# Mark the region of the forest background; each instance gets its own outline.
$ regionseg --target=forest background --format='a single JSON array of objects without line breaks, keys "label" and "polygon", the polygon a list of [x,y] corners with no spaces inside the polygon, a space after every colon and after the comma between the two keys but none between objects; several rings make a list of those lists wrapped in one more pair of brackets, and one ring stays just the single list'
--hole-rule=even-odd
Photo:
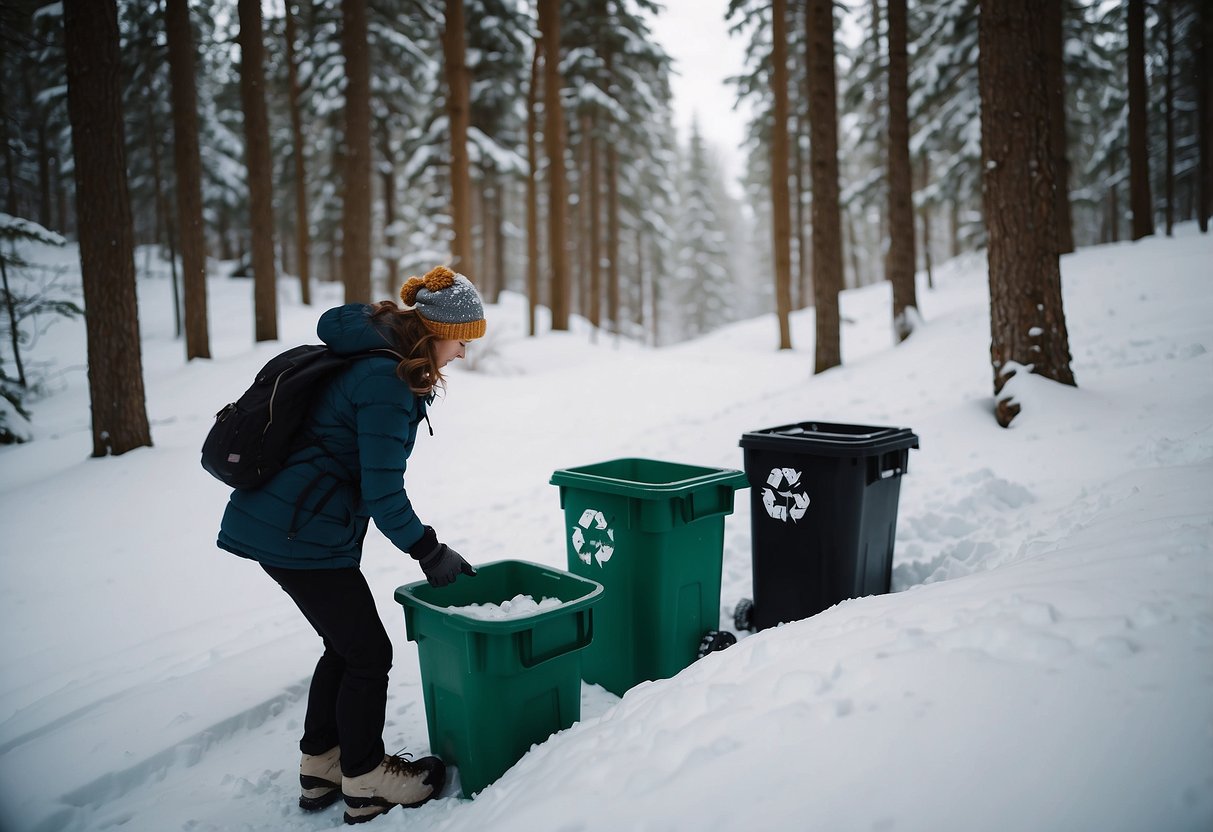
[{"label": "forest background", "polygon": [[[992,354],[998,421],[1008,424],[1019,408],[1004,387],[1020,368],[1072,385],[1056,258],[1082,245],[1166,232],[1193,217],[1205,232],[1213,198],[1213,138],[1209,64],[1213,5],[1198,0],[1005,2],[998,0],[731,0],[721,23],[745,46],[745,70],[731,81],[746,123],[741,182],[727,182],[721,156],[697,126],[682,140],[672,117],[671,58],[652,32],[664,6],[649,0],[98,0],[13,0],[0,9],[0,127],[3,131],[4,354],[0,356],[0,437],[18,442],[43,379],[23,362],[42,316],[88,314],[95,456],[150,444],[143,399],[134,293],[137,245],[158,245],[173,264],[173,309],[186,360],[210,357],[205,277],[219,267],[250,277],[256,341],[276,339],[279,278],[291,275],[308,304],[313,281],[343,282],[346,301],[392,297],[403,278],[445,261],[472,277],[491,303],[505,290],[526,296],[529,332],[577,326],[658,346],[697,336],[733,321],[775,311],[782,325],[778,348],[790,348],[789,311],[816,308],[815,371],[838,365],[838,291],[887,279],[893,283],[892,337],[908,338],[917,320],[913,273],[970,250],[989,250]],[[54,274],[31,277],[10,243],[23,239],[79,241],[84,279],[84,304],[56,295]]]}]

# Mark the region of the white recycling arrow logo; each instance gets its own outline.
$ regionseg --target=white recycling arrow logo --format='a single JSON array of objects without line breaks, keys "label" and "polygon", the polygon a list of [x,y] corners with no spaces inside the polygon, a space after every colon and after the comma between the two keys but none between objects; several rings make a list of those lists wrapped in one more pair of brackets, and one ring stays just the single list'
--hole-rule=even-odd
[{"label": "white recycling arrow logo", "polygon": [[803,518],[810,503],[810,498],[801,488],[801,472],[790,468],[773,468],[767,478],[767,487],[763,488],[762,500],[767,513],[772,518],[786,523],[790,518],[794,523]]},{"label": "white recycling arrow logo", "polygon": [[602,512],[588,507],[582,514],[576,525],[572,529],[571,540],[575,551],[581,561],[587,565],[596,560],[601,568],[612,557],[614,550],[614,530],[608,527],[608,521]]}]

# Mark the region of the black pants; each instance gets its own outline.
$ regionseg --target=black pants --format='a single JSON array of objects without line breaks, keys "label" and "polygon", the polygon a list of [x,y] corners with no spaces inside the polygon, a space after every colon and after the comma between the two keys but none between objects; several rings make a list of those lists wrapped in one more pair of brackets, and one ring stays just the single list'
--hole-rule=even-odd
[{"label": "black pants", "polygon": [[382,762],[385,750],[382,736],[385,720],[388,675],[392,661],[392,645],[380,619],[368,585],[359,568],[299,570],[263,566],[264,570],[286,591],[324,642],[324,651],[313,673],[300,748],[304,754],[321,754],[340,744],[342,774],[353,777],[369,772]]}]

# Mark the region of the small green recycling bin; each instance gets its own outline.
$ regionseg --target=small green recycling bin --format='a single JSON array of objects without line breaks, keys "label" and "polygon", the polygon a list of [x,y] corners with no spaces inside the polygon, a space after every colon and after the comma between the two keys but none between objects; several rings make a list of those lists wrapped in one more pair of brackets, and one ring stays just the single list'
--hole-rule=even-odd
[{"label": "small green recycling bin", "polygon": [[[397,588],[395,598],[403,607],[407,636],[417,644],[431,752],[459,768],[462,794],[470,797],[495,781],[534,745],[579,720],[581,686],[580,653],[594,638],[594,608],[604,590],[599,583],[561,570],[522,561],[506,560],[479,565],[475,578],[463,577],[439,589],[421,581]],[[486,618],[484,613],[467,609],[470,605],[501,605],[521,594],[539,602],[539,610],[519,617]]]},{"label": "small green recycling bin", "polygon": [[560,502],[564,511],[568,570],[603,584],[604,594],[597,607],[595,640],[582,654],[582,678],[620,695],[641,681],[672,677],[696,659],[706,635],[713,638],[719,625],[724,517],[733,512],[735,491],[748,485],[744,472],[636,458],[626,458],[555,471],[549,481],[560,488]]}]

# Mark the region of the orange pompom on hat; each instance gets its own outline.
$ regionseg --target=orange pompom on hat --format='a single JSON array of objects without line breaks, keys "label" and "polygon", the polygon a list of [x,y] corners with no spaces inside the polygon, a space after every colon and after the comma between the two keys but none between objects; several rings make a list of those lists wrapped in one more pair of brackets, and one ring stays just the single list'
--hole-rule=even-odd
[{"label": "orange pompom on hat", "polygon": [[470,340],[482,337],[486,330],[483,303],[473,284],[463,275],[454,272],[446,266],[437,266],[422,277],[411,276],[401,287],[400,296],[405,305],[416,310],[429,329],[440,338],[456,340]]}]

